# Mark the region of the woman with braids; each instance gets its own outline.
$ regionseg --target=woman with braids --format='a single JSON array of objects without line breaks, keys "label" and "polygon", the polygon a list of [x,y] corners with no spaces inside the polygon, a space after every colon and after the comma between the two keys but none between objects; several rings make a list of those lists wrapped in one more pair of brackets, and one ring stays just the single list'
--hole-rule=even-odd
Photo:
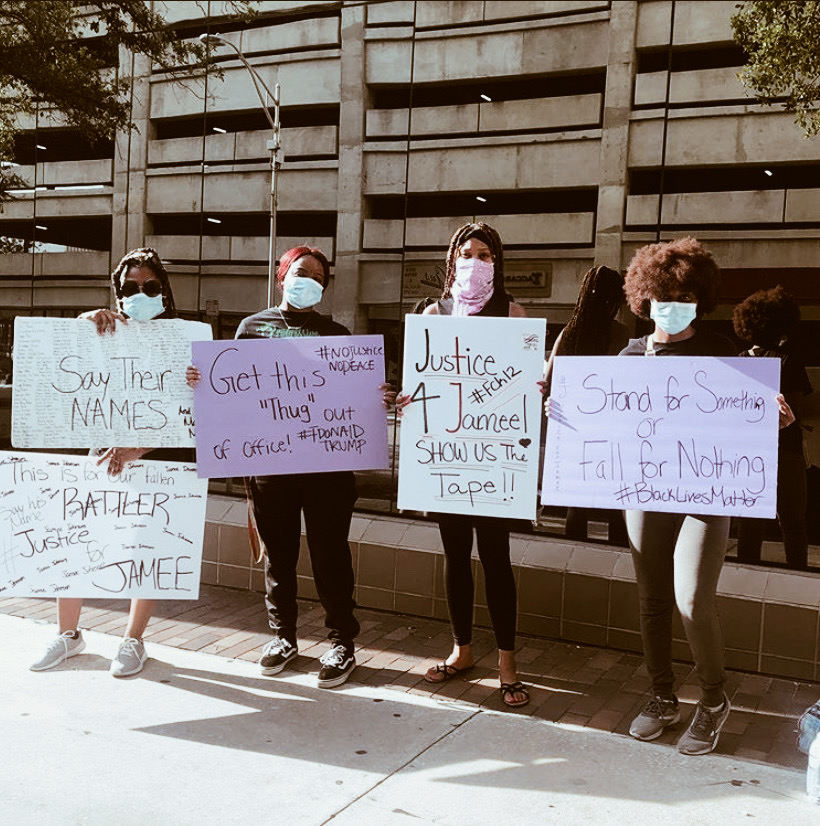
[{"label": "woman with braids", "polygon": [[[94,323],[100,336],[114,333],[118,324],[176,317],[175,304],[167,272],[157,252],[150,248],[138,248],[127,253],[110,275],[117,304],[117,310],[103,308],[81,314],[79,318],[88,319]],[[109,671],[115,677],[131,676],[141,671],[147,658],[142,637],[152,614],[155,599],[132,599],[126,631]],[[82,598],[57,598],[59,634],[48,646],[43,656],[30,669],[37,671],[49,669],[85,650],[85,643],[78,625],[83,602]],[[97,465],[107,464],[108,474],[119,475],[128,463],[137,460],[150,452],[152,459],[175,461],[194,461],[194,450],[181,448],[163,449],[114,447],[91,453],[98,456]]]},{"label": "woman with braids", "polygon": [[[544,382],[544,391],[548,396],[555,356],[576,355],[580,356],[605,355],[617,355],[629,341],[627,327],[616,320],[616,315],[625,302],[623,275],[612,269],[604,266],[590,268],[585,275],[571,319],[556,339],[545,369]],[[582,540],[587,538],[588,508],[567,508],[565,534],[568,538]],[[626,546],[628,542],[621,510],[610,510],[606,512],[609,525],[608,539],[611,543]]]},{"label": "woman with braids", "polygon": [[[484,571],[487,603],[499,651],[500,687],[503,703],[514,708],[529,703],[529,691],[518,679],[515,658],[515,640],[517,607],[516,588],[510,560],[509,536],[513,521],[501,518],[441,513],[437,515],[445,556],[445,584],[454,642],[452,651],[447,658],[427,671],[424,680],[439,684],[471,669],[475,660],[471,645],[474,591],[471,563],[471,554],[475,532],[479,557]],[[503,288],[503,247],[497,231],[485,223],[469,223],[457,230],[451,240],[446,259],[446,275],[441,299],[426,308],[423,314],[480,317],[525,317],[526,313]],[[399,410],[409,402],[404,394],[396,399]]]},{"label": "woman with braids", "polygon": [[[740,356],[780,358],[781,362],[780,389],[798,419],[779,433],[777,487],[777,518],[781,529],[786,560],[791,568],[806,569],[808,562],[808,544],[806,520],[807,491],[805,462],[799,414],[803,397],[811,394],[813,390],[804,365],[788,345],[788,340],[800,321],[800,309],[797,303],[781,286],[756,292],[735,307],[733,318],[735,335],[750,348],[741,352]],[[738,522],[737,558],[741,562],[760,562],[766,520],[742,517]]]}]

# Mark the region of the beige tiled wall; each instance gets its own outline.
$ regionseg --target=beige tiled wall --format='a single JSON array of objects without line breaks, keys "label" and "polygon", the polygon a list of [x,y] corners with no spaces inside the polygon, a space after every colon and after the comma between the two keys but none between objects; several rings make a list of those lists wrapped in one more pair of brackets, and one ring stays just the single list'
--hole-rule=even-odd
[{"label": "beige tiled wall", "polygon": [[[641,651],[636,586],[631,558],[628,551],[543,536],[514,534],[511,539],[511,555],[518,592],[518,626],[521,633],[634,651]],[[728,667],[801,679],[820,680],[818,637],[820,626],[820,582],[815,575],[725,563],[718,590]],[[447,619],[442,546],[436,524],[399,518],[354,514],[350,535],[356,581],[356,601],[363,607],[442,619]],[[246,502],[212,495],[207,508],[202,582],[264,592],[263,568],[252,561],[248,542]],[[297,571],[301,597],[316,599],[305,537]],[[489,627],[481,565],[473,559],[476,588],[475,622],[481,626]],[[677,659],[692,660],[679,619],[675,616],[673,653]]]}]

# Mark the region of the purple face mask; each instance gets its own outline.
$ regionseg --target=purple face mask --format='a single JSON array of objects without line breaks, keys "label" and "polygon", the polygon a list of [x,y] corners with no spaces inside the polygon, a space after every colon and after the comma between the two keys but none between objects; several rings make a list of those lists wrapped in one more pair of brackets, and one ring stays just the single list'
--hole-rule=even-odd
[{"label": "purple face mask", "polygon": [[453,308],[452,315],[457,316],[465,316],[477,314],[486,304],[493,292],[494,276],[494,263],[476,258],[458,258],[456,262],[456,268],[455,279],[451,287],[451,294],[453,298]]}]

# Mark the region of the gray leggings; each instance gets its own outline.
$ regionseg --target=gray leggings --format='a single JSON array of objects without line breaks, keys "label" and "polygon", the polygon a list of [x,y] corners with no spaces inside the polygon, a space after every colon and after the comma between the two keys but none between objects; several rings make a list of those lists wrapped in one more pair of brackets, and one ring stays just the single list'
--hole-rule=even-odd
[{"label": "gray leggings", "polygon": [[626,511],[625,515],[639,591],[641,631],[645,661],[656,694],[669,697],[672,693],[674,681],[672,666],[672,627],[673,607],[677,605],[693,656],[704,703],[711,706],[722,703],[725,679],[723,642],[716,607],[716,589],[727,548],[730,517],[634,511]]}]

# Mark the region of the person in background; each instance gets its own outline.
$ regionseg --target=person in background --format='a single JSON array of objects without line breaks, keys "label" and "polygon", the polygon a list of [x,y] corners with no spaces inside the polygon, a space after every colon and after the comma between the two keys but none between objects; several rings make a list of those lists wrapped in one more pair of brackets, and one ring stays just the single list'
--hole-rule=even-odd
[{"label": "person in background", "polygon": [[[789,341],[800,321],[800,309],[797,303],[780,285],[772,289],[757,291],[735,307],[733,319],[735,335],[748,346],[739,356],[777,358],[781,360],[780,389],[796,417],[796,422],[780,430],[778,446],[777,501],[777,518],[781,529],[786,560],[790,567],[803,570],[808,566],[808,543],[806,517],[807,495],[806,468],[800,419],[800,407],[804,397],[811,394],[813,390],[804,365]],[[766,519],[742,518],[738,521],[737,559],[741,562],[760,562]]]},{"label": "person in background", "polygon": [[[431,683],[440,683],[467,672],[475,663],[472,647],[474,588],[471,564],[471,552],[475,533],[479,557],[484,571],[487,603],[497,644],[501,694],[503,702],[510,707],[519,707],[529,703],[529,690],[518,678],[515,657],[515,639],[517,619],[516,587],[510,559],[509,535],[514,522],[503,518],[441,513],[436,514],[445,555],[445,586],[454,642],[452,651],[442,662],[431,667],[425,674],[425,680]],[[525,317],[526,313],[505,290],[503,282],[503,246],[497,231],[483,222],[465,224],[452,235],[447,255],[445,283],[441,298],[424,309],[423,314],[469,317]],[[400,411],[410,400],[405,394],[395,400]]]},{"label": "person in background", "polygon": [[[653,740],[681,719],[678,700],[673,691],[672,646],[672,615],[676,604],[694,660],[701,696],[690,724],[678,743],[678,751],[689,756],[712,752],[730,712],[730,702],[725,690],[724,649],[716,606],[716,590],[727,547],[730,520],[729,516],[626,510],[626,518],[640,601],[640,626],[646,666],[652,682],[652,696],[630,726],[630,734],[638,740]],[[696,356],[734,357],[737,348],[727,338],[696,327],[697,320],[717,306],[720,270],[709,252],[695,239],[689,237],[641,247],[632,259],[625,277],[625,293],[632,312],[655,323],[653,333],[630,341],[621,356],[687,357]],[[782,427],[794,417],[781,396],[777,397]]]},{"label": "person in background", "polygon": [[[117,310],[103,308],[81,314],[80,318],[92,320],[100,336],[114,333],[118,324],[176,318],[176,308],[167,272],[157,252],[150,248],[138,248],[127,252],[110,276],[116,299]],[[125,635],[110,666],[110,673],[115,677],[128,677],[141,671],[147,658],[145,647],[142,637],[153,612],[155,599],[132,599]],[[78,624],[84,599],[76,598],[57,598],[59,634],[47,647],[42,657],[29,668],[34,671],[47,670],[82,652],[87,647]],[[117,447],[91,451],[98,456],[97,465],[106,465],[109,475],[118,476],[128,464],[150,454],[151,459],[175,461],[194,461],[194,450],[182,448],[162,449]]]},{"label": "person in background", "polygon": [[[544,372],[544,393],[549,395],[555,356],[582,356],[617,355],[626,345],[629,339],[627,327],[616,320],[616,316],[625,302],[623,275],[607,266],[597,266],[588,270],[584,277],[572,316],[555,341]],[[569,539],[586,540],[590,514],[589,508],[569,507],[566,515],[565,534]],[[609,525],[608,538],[611,543],[626,546],[628,542],[622,511],[617,510],[606,510],[606,517]]]}]

